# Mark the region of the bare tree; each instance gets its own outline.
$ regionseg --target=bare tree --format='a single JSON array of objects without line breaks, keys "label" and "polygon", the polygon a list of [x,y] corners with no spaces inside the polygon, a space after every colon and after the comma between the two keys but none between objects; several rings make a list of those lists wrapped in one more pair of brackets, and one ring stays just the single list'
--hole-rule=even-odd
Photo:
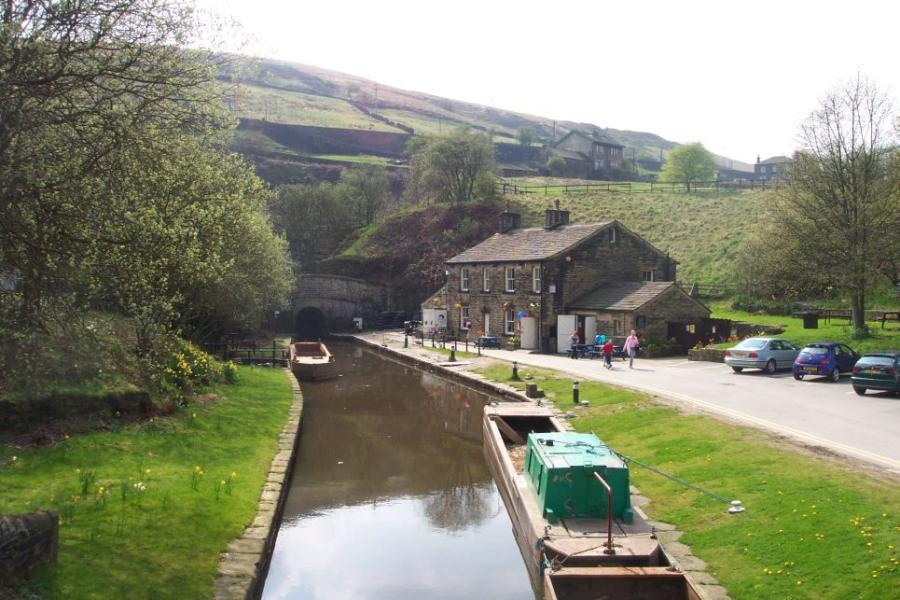
[{"label": "bare tree", "polygon": [[780,193],[775,206],[776,213],[786,234],[800,237],[804,242],[802,255],[793,257],[799,269],[829,269],[834,279],[852,295],[852,324],[858,332],[865,332],[866,293],[878,271],[884,256],[895,257],[900,251],[900,198],[896,138],[892,125],[893,104],[889,95],[863,76],[859,76],[828,94],[801,127],[802,149],[795,156],[788,178],[788,186]]}]

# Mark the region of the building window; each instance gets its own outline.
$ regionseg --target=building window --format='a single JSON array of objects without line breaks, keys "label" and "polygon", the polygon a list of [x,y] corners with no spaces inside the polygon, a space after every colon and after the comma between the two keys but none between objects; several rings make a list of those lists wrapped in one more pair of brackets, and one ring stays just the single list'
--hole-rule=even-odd
[{"label": "building window", "polygon": [[692,334],[696,333],[696,325],[693,323],[688,323],[690,324],[686,324],[685,329],[687,333],[691,333]]},{"label": "building window", "polygon": [[650,270],[646,270],[648,271],[642,271],[642,280],[645,282],[651,282],[655,281],[654,276],[654,271]]},{"label": "building window", "polygon": [[533,292],[538,293],[541,291],[541,267],[542,266],[538,265],[533,267]]},{"label": "building window", "polygon": [[505,335],[515,335],[515,311],[512,309],[510,309],[505,312]]},{"label": "building window", "polygon": [[515,292],[515,267],[506,267],[505,272],[506,286],[505,290],[508,292]]},{"label": "building window", "polygon": [[462,268],[460,272],[460,291],[469,291],[469,268]]},{"label": "building window", "polygon": [[646,327],[646,317],[640,315],[635,317],[635,327],[638,329],[642,329]]},{"label": "building window", "polygon": [[616,230],[614,227],[609,229],[609,240],[610,244],[615,244],[616,242]]},{"label": "building window", "polygon": [[614,320],[614,335],[618,336],[623,335],[622,321],[620,320]]},{"label": "building window", "polygon": [[484,292],[489,292],[491,288],[490,287],[490,281],[489,272],[486,266],[483,270],[483,288],[482,288]]},{"label": "building window", "polygon": [[462,306],[460,310],[460,324],[459,326],[461,330],[468,330],[467,323],[469,319],[469,306]]}]

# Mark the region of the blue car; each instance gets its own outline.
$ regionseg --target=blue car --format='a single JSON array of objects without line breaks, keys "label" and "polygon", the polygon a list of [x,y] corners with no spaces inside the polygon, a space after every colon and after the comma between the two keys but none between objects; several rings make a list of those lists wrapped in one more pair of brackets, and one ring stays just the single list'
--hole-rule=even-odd
[{"label": "blue car", "polygon": [[820,342],[805,345],[795,360],[792,369],[795,380],[801,380],[807,375],[830,377],[835,382],[839,381],[841,374],[851,372],[855,364],[859,358],[859,354],[844,344],[833,342]]}]

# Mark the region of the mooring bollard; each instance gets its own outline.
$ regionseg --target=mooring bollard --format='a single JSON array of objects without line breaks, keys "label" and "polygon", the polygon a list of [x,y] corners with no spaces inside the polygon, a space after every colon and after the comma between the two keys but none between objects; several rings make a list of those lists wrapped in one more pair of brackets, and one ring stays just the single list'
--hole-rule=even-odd
[{"label": "mooring bollard", "polygon": [[515,380],[519,380],[518,370],[517,365],[517,361],[513,361],[512,379]]},{"label": "mooring bollard", "polygon": [[573,397],[573,403],[578,405],[579,401],[579,381],[575,380],[577,381],[573,381],[572,393]]},{"label": "mooring bollard", "polygon": [[406,349],[409,347],[408,344],[408,332],[405,332],[404,337],[404,349]]},{"label": "mooring bollard", "polygon": [[456,343],[455,339],[453,345],[451,348],[450,356],[449,361],[452,362],[456,362]]}]

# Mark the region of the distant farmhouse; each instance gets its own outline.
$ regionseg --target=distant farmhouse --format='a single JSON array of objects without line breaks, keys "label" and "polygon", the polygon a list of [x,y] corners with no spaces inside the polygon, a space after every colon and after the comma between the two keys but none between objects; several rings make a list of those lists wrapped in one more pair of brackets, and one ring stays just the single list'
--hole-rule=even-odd
[{"label": "distant farmhouse", "polygon": [[499,232],[447,261],[447,284],[422,305],[425,325],[443,326],[452,333],[498,337],[518,336],[522,348],[562,352],[569,348],[571,333],[577,332],[581,342],[591,341],[597,332],[622,340],[632,328],[639,330],[645,340],[664,341],[674,337],[683,344],[694,345],[689,335],[705,331],[700,323],[709,318],[710,310],[675,283],[677,262],[617,221],[570,225],[568,212],[557,207],[546,210],[544,227],[520,228],[520,215],[508,211],[501,214]]},{"label": "distant farmhouse", "polygon": [[775,156],[761,161],[758,155],[757,161],[754,167],[754,173],[757,179],[768,180],[772,180],[784,177],[790,168],[793,162],[791,158],[784,156]]},{"label": "distant farmhouse", "polygon": [[550,152],[566,161],[569,172],[589,179],[608,176],[611,171],[623,169],[624,147],[598,131],[591,135],[578,130],[572,130],[554,144]]}]

